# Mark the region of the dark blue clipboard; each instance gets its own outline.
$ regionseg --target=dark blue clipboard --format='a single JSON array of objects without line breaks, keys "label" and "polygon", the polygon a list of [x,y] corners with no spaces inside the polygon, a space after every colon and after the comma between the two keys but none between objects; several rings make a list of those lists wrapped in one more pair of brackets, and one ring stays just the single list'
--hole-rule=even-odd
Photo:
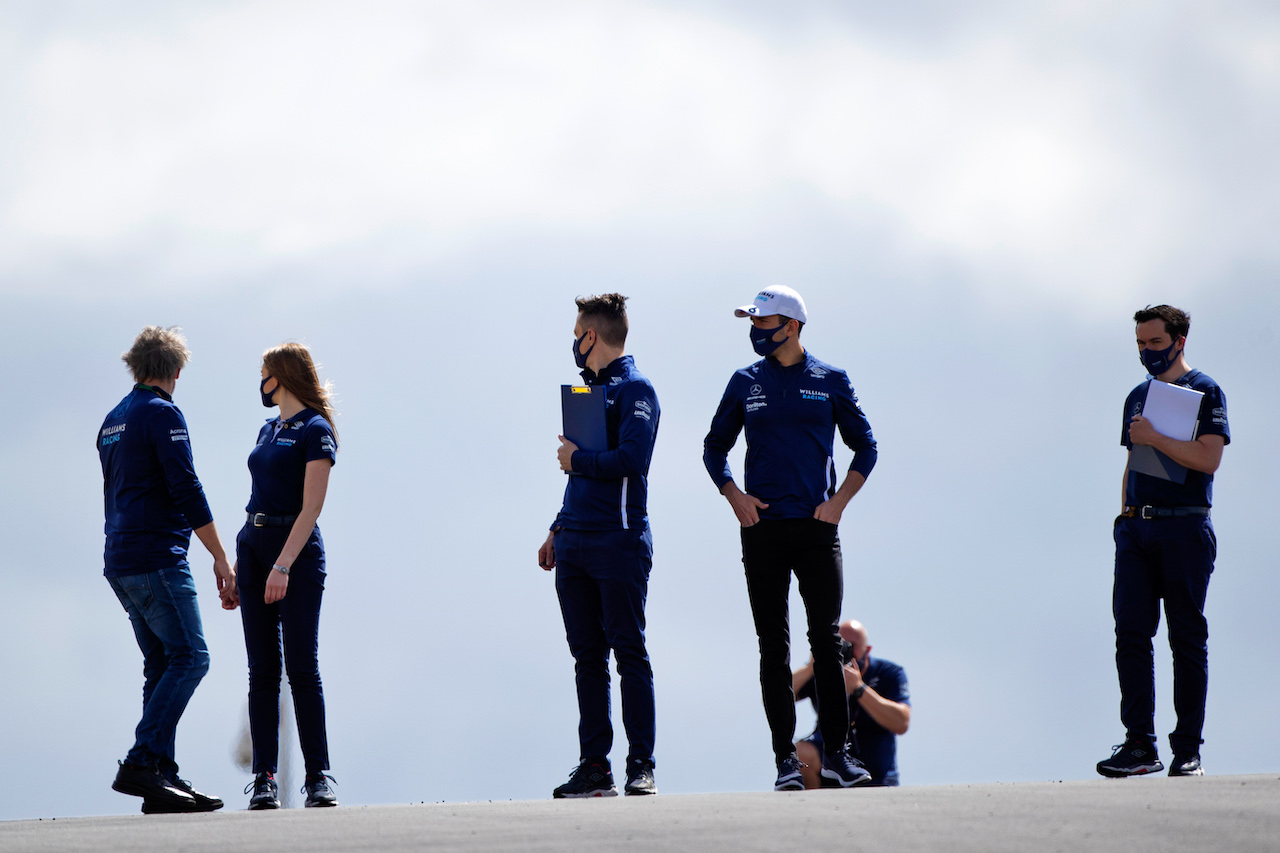
[{"label": "dark blue clipboard", "polygon": [[581,449],[595,452],[608,450],[608,438],[605,415],[607,402],[605,386],[584,386],[562,385],[563,436]]}]

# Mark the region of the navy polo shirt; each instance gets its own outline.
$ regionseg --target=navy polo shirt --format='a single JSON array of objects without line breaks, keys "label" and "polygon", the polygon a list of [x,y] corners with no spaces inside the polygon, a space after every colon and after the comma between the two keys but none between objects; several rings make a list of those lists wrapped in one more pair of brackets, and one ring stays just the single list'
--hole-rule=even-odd
[{"label": "navy polo shirt", "polygon": [[246,508],[247,512],[279,516],[297,515],[301,512],[306,463],[319,459],[327,459],[332,464],[336,463],[337,444],[332,427],[322,415],[307,407],[288,419],[269,418],[259,432],[257,442],[248,459],[252,482],[251,497]]},{"label": "navy polo shirt", "polygon": [[[849,709],[851,732],[850,741],[854,756],[864,764],[872,776],[873,784],[879,785],[896,786],[900,781],[896,760],[896,735],[877,722],[850,696]],[[863,676],[863,682],[883,698],[910,706],[910,692],[905,670],[895,662],[869,657],[867,669]],[[810,698],[816,709],[815,681],[811,678],[799,691],[797,699]]]},{"label": "navy polo shirt", "polygon": [[761,519],[810,518],[819,504],[831,498],[839,488],[833,456],[834,435],[838,428],[843,442],[855,452],[849,469],[868,477],[879,456],[875,439],[846,373],[813,357],[806,351],[803,361],[785,368],[771,356],[740,370],[731,377],[704,442],[704,464],[719,490],[733,477],[726,457],[744,429],[747,443],[744,490],[770,506],[759,511]]},{"label": "navy polo shirt", "polygon": [[202,527],[213,520],[203,489],[195,473],[186,420],[167,392],[139,384],[106,416],[96,440],[103,476],[105,526],[104,573],[107,577],[125,576],[186,565],[192,529]]},{"label": "navy polo shirt", "polygon": [[571,465],[574,475],[567,478],[562,508],[551,529],[590,530],[644,529],[648,526],[647,505],[647,477],[660,419],[660,410],[653,384],[635,368],[632,356],[623,355],[597,373],[582,371],[587,384],[604,386],[606,398],[606,427],[609,450],[596,452],[579,449],[572,454]]},{"label": "navy polo shirt", "polygon": [[[1126,481],[1126,504],[1133,506],[1194,506],[1211,507],[1213,475],[1188,469],[1185,482],[1180,484],[1140,472],[1129,471]],[[1230,438],[1225,395],[1214,380],[1194,368],[1172,383],[1204,393],[1198,415],[1196,435],[1220,435],[1228,445]],[[1126,400],[1122,425],[1121,443],[1132,451],[1133,445],[1129,438],[1129,429],[1132,417],[1142,413],[1150,383],[1159,380],[1150,379],[1135,388]]]}]

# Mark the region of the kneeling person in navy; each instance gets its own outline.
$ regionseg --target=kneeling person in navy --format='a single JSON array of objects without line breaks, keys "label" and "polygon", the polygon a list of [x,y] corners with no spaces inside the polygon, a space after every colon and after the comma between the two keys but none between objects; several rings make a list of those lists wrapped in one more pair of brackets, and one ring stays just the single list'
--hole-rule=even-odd
[{"label": "kneeling person in navy", "polygon": [[[850,721],[849,743],[851,754],[867,768],[873,786],[899,786],[900,780],[896,759],[896,737],[908,731],[911,713],[909,687],[906,674],[902,667],[890,661],[871,657],[867,631],[859,621],[851,620],[840,624],[846,690]],[[803,764],[802,775],[806,789],[823,787],[820,771],[823,742],[820,727],[795,744],[798,757]],[[797,701],[808,698],[817,707],[818,700],[814,684],[812,661],[793,673],[793,686]]]},{"label": "kneeling person in navy", "polygon": [[623,721],[629,743],[625,794],[640,795],[657,793],[653,775],[655,727],[653,675],[645,644],[645,605],[652,558],[652,541],[647,513],[647,476],[661,413],[653,386],[623,351],[628,328],[624,296],[616,293],[575,300],[579,310],[574,328],[573,355],[587,384],[605,388],[608,450],[596,452],[583,450],[561,436],[558,457],[561,470],[569,473],[562,507],[537,555],[543,570],[555,570],[555,581],[570,650],[574,658],[579,709],[580,762],[568,782],[554,789],[554,798],[616,796],[608,755],[611,749],[609,652],[613,649],[621,681]]}]

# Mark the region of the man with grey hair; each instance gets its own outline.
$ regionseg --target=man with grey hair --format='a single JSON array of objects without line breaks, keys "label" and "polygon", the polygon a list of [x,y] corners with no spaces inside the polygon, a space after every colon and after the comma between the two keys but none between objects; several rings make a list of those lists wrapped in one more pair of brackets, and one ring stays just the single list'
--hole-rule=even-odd
[{"label": "man with grey hair", "polygon": [[223,807],[221,799],[202,794],[179,777],[174,755],[176,725],[210,663],[187,554],[193,529],[215,561],[213,567],[223,608],[232,610],[237,605],[235,576],[217,532],[201,485],[195,473],[185,418],[171,400],[177,379],[191,355],[178,327],[147,326],[122,357],[137,384],[107,416],[96,438],[104,480],[105,541],[103,572],[130,620],[144,659],[143,715],[135,731],[135,743],[119,766],[113,789],[143,799],[143,813],[210,811]]}]

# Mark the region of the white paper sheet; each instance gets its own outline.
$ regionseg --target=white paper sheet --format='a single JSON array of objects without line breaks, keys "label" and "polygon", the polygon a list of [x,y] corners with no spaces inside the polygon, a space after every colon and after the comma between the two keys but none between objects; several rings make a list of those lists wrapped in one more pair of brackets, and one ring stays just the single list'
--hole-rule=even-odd
[{"label": "white paper sheet", "polygon": [[1157,432],[1180,441],[1189,441],[1195,439],[1203,392],[1153,379],[1150,383],[1145,404],[1141,414],[1149,420]]}]

